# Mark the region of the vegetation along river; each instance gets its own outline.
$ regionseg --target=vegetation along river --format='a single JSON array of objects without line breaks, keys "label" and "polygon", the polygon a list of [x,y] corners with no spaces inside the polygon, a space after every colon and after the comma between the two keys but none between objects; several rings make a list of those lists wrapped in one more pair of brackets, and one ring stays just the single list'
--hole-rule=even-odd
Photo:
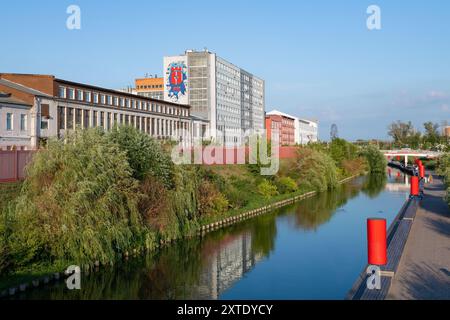
[{"label": "vegetation along river", "polygon": [[143,257],[131,258],[113,267],[82,275],[81,290],[68,290],[64,281],[25,292],[18,298],[37,299],[343,299],[366,264],[366,220],[369,216],[386,218],[389,226],[404,203],[409,193],[409,188],[403,175],[394,170],[385,175],[359,177],[333,190],[227,228],[210,233],[205,236],[179,242]]}]

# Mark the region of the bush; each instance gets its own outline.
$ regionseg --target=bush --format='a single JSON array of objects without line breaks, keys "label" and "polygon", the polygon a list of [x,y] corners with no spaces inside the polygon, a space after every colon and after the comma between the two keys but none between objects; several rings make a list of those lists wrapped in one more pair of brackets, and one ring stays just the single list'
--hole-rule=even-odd
[{"label": "bush", "polygon": [[264,197],[266,199],[270,199],[270,198],[279,194],[277,190],[277,187],[274,185],[269,181],[264,179],[261,183],[258,184],[257,189],[258,193]]},{"label": "bush", "polygon": [[37,152],[27,170],[27,178],[24,183],[21,194],[16,201],[11,218],[11,234],[8,240],[10,252],[18,266],[44,261],[53,262],[58,260],[74,262],[80,264],[91,263],[96,260],[107,262],[115,257],[116,252],[129,247],[142,234],[141,223],[137,208],[138,194],[137,182],[132,177],[132,171],[128,163],[126,154],[100,131],[93,129],[71,133],[65,141],[49,140],[48,149]]},{"label": "bush", "polygon": [[199,214],[202,216],[212,215],[224,213],[228,207],[228,202],[226,198],[219,192],[213,183],[205,179],[201,184],[199,190]]},{"label": "bush", "polygon": [[174,184],[173,177],[173,163],[171,160],[170,154],[162,149],[161,144],[148,135],[130,126],[115,126],[111,132],[107,134],[111,141],[118,144],[121,150],[125,152],[127,156],[128,162],[132,170],[133,177],[141,181],[149,174],[157,178],[168,188],[173,188]]},{"label": "bush", "polygon": [[288,177],[282,177],[277,179],[276,183],[278,191],[282,194],[292,193],[298,190],[298,186],[296,182],[292,178]]},{"label": "bush", "polygon": [[387,161],[383,154],[382,154],[376,146],[372,145],[367,146],[362,149],[361,154],[367,160],[368,168],[372,173],[384,173],[386,169],[387,163]]},{"label": "bush", "polygon": [[297,183],[300,188],[322,191],[336,187],[338,183],[337,168],[333,159],[325,153],[307,147],[303,147],[299,149],[295,171],[296,169],[299,176]]}]

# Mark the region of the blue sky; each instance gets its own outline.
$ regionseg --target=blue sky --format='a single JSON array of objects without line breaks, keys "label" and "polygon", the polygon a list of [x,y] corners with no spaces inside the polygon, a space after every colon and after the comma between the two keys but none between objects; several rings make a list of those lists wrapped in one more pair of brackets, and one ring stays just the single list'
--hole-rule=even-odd
[{"label": "blue sky", "polygon": [[[366,138],[387,138],[385,127],[394,120],[411,120],[419,127],[427,120],[439,122],[450,119],[450,0],[409,0],[383,1],[375,0],[253,1],[249,0],[229,1],[151,1],[115,0],[27,1],[15,0],[3,4],[0,13],[1,29],[0,72],[12,72],[53,74],[60,78],[114,88],[122,87],[133,83],[133,79],[146,73],[162,75],[162,56],[182,53],[186,49],[202,49],[206,47],[233,63],[266,80],[266,110],[276,109],[303,117],[320,119],[321,139],[328,139],[331,123],[337,123],[340,137],[349,139]],[[366,28],[367,6],[375,4],[381,8],[382,30],[370,31]],[[81,7],[81,30],[71,31],[66,28],[66,9],[72,3]]]}]

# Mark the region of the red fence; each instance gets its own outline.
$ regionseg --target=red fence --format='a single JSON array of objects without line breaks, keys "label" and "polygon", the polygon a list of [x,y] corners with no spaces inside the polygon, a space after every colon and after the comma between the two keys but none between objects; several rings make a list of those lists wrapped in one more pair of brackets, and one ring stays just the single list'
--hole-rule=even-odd
[{"label": "red fence", "polygon": [[[5,182],[12,182],[24,179],[25,175],[25,166],[31,161],[32,155],[35,151],[30,151],[17,150],[13,151],[0,151],[0,183]],[[228,164],[239,163],[238,158],[245,162],[245,158],[248,158],[249,150],[247,146],[244,150],[240,148],[225,149],[223,157],[220,164]],[[282,146],[279,150],[279,159],[288,159],[296,157],[298,147],[292,146]],[[204,161],[203,164],[209,165],[216,164]],[[245,155],[243,159],[238,154],[240,153]]]},{"label": "red fence", "polygon": [[25,175],[25,170],[26,165],[30,162],[32,155],[34,151],[14,150],[16,151],[0,151],[0,182],[12,182],[24,179]]}]

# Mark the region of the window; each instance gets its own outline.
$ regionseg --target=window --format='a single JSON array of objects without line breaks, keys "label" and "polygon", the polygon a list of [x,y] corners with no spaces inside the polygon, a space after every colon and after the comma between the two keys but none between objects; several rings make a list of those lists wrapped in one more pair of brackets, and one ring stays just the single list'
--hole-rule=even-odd
[{"label": "window", "polygon": [[76,109],[75,112],[75,118],[76,116],[75,122],[77,126],[80,125],[81,125],[82,114],[82,110],[80,109]]},{"label": "window", "polygon": [[101,94],[103,95],[100,95],[100,98],[101,104],[106,104],[106,100],[105,95]]},{"label": "window", "polygon": [[67,129],[73,129],[73,124],[74,126],[73,119],[73,108],[67,108]]},{"label": "window", "polygon": [[69,88],[68,91],[68,98],[74,100],[75,98],[75,90],[73,88]]},{"label": "window", "polygon": [[59,129],[65,129],[65,111],[64,107],[58,107],[58,121]]},{"label": "window", "polygon": [[41,116],[45,118],[49,118],[50,116],[49,109],[49,105],[47,104],[41,104]]},{"label": "window", "polygon": [[91,113],[87,110],[85,110],[84,113],[84,128],[89,128],[89,113]]},{"label": "window", "polygon": [[60,85],[59,90],[59,97],[62,98],[66,98],[66,89],[65,87],[61,87]]},{"label": "window", "polygon": [[21,114],[20,121],[20,130],[22,131],[26,131],[27,129],[27,115],[25,114]]},{"label": "window", "polygon": [[44,130],[48,129],[48,121],[41,121],[41,129]]},{"label": "window", "polygon": [[77,90],[77,100],[82,101],[83,101],[83,91],[79,90]]},{"label": "window", "polygon": [[100,112],[100,125],[103,129],[104,127],[104,112]]},{"label": "window", "polygon": [[98,93],[94,93],[93,95],[93,99],[94,101],[93,102],[97,104],[98,102],[99,104],[99,97]]},{"label": "window", "polygon": [[120,98],[120,105],[121,107],[125,107],[125,99],[124,98]]},{"label": "window", "polygon": [[87,102],[91,102],[91,92],[85,91],[84,94],[85,99]]},{"label": "window", "polygon": [[109,96],[108,94],[107,99],[107,103],[108,105],[112,105],[112,96]]},{"label": "window", "polygon": [[12,131],[13,129],[13,114],[11,113],[7,113],[6,116],[6,130],[8,131]]},{"label": "window", "polygon": [[115,106],[119,106],[119,101],[118,97],[114,97],[114,104]]}]

